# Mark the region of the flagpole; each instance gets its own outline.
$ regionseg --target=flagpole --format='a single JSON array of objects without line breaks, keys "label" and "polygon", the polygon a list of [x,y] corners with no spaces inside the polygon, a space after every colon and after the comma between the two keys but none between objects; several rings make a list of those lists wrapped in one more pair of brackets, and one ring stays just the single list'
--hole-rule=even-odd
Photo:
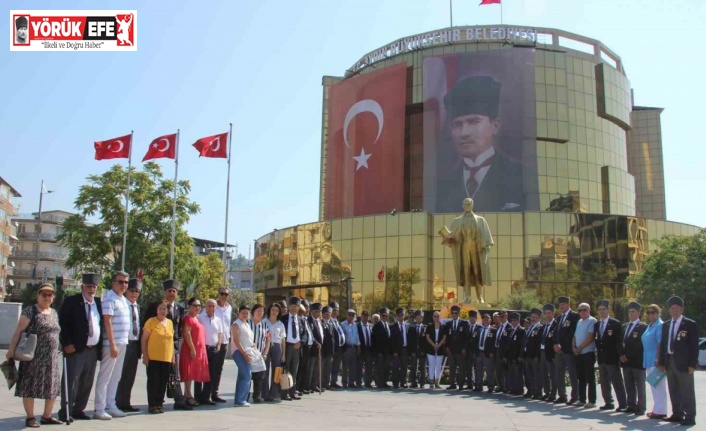
[{"label": "flagpole", "polygon": [[453,17],[452,4],[452,0],[449,0],[450,18],[450,26],[452,29],[453,25]]},{"label": "flagpole", "polygon": [[170,263],[170,269],[169,278],[172,279],[174,272],[174,263],[175,245],[176,223],[177,192],[178,168],[179,140],[179,128],[176,135],[175,150],[175,163],[174,186],[173,204],[172,225],[171,240]]},{"label": "flagpole", "polygon": [[231,158],[232,136],[232,123],[229,123],[228,146],[227,168],[228,170],[227,175],[226,198],[225,221],[225,227],[223,255],[223,261],[225,269],[223,276],[223,282],[225,287],[228,287],[227,280],[228,269],[227,266],[227,254],[228,232],[229,203],[229,199],[231,164]]},{"label": "flagpole", "polygon": [[502,26],[503,22],[503,5],[502,0],[500,3],[501,7],[500,12],[501,10],[501,18],[500,23]]},{"label": "flagpole", "polygon": [[130,138],[129,150],[128,155],[128,162],[127,183],[125,201],[124,223],[123,230],[122,256],[121,265],[121,271],[125,271],[126,251],[127,234],[128,224],[129,202],[129,195],[131,180],[131,169],[132,147],[134,131],[131,131]]}]

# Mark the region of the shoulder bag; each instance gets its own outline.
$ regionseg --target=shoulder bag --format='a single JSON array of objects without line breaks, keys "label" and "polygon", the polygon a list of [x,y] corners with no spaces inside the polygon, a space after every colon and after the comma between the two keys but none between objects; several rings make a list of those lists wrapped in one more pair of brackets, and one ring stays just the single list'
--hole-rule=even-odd
[{"label": "shoulder bag", "polygon": [[28,325],[21,335],[14,352],[14,359],[20,361],[30,361],[34,359],[35,351],[37,343],[37,335],[29,332],[36,320],[37,310],[36,306],[32,306],[32,316]]}]

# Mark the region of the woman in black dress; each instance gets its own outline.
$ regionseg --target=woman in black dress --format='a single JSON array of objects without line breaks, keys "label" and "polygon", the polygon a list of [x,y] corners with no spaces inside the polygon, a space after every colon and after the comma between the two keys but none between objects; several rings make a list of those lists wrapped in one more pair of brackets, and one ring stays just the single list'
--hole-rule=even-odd
[{"label": "woman in black dress", "polygon": [[440,321],[440,314],[438,310],[433,313],[433,324],[427,326],[426,331],[426,339],[429,346],[427,353],[428,372],[430,383],[430,388],[440,388],[439,381],[443,371],[442,367],[445,354],[445,350],[444,346],[447,335],[445,327]]},{"label": "woman in black dress", "polygon": [[63,423],[51,416],[55,400],[60,393],[59,334],[60,330],[57,312],[50,307],[54,299],[54,287],[50,284],[42,284],[38,291],[38,299],[36,304],[24,309],[10,343],[9,349],[5,357],[9,359],[14,357],[15,349],[22,333],[27,329],[29,333],[37,335],[37,343],[33,360],[20,362],[19,371],[19,377],[16,387],[15,396],[23,398],[23,404],[26,414],[25,426],[35,428],[40,426],[34,415],[34,399],[45,399],[44,411],[40,423],[47,425]]}]

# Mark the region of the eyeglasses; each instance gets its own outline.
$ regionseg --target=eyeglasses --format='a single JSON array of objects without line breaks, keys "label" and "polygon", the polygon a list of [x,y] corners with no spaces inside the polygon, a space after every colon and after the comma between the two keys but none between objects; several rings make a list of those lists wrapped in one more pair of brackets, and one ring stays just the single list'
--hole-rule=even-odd
[{"label": "eyeglasses", "polygon": [[455,311],[451,312],[452,316],[453,315],[459,314],[459,312]]},{"label": "eyeglasses", "polygon": [[219,295],[223,296],[227,296],[230,294],[227,292],[220,292]]},{"label": "eyeglasses", "polygon": [[658,312],[656,311],[647,311],[647,314],[658,314]]},{"label": "eyeglasses", "polygon": [[126,280],[115,280],[117,281],[113,281],[119,284],[128,284],[128,281]]},{"label": "eyeglasses", "polygon": [[386,314],[382,314],[381,317],[387,317],[390,315]]},{"label": "eyeglasses", "polygon": [[40,296],[43,298],[49,298],[54,297],[54,294],[52,293],[42,293]]},{"label": "eyeglasses", "polygon": [[581,308],[583,309],[580,309],[577,311],[582,312],[586,312],[589,310],[585,308]]}]

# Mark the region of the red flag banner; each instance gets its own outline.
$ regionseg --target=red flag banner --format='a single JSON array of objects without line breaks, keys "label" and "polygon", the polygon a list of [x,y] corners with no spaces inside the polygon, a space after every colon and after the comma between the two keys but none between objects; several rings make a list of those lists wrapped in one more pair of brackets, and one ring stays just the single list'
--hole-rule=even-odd
[{"label": "red flag banner", "polygon": [[497,4],[501,4],[501,0],[481,0],[481,2],[479,5],[479,6],[484,5]]},{"label": "red flag banner", "polygon": [[148,150],[142,161],[144,162],[148,160],[163,158],[168,158],[175,159],[176,149],[176,134],[171,134],[158,137],[151,142],[148,148]]},{"label": "red flag banner", "polygon": [[130,152],[132,135],[127,135],[103,141],[98,141],[94,142],[95,156],[95,160],[100,160],[120,158],[129,158]]},{"label": "red flag banner", "polygon": [[407,65],[403,63],[382,70],[351,78],[329,87],[328,112],[328,135],[326,165],[326,182],[324,214],[326,218],[337,218],[387,213],[394,209],[402,210],[404,203],[404,148]]},{"label": "red flag banner", "polygon": [[378,280],[382,282],[384,279],[385,275],[384,270],[384,266],[382,266],[380,271],[378,272],[377,276]]},{"label": "red flag banner", "polygon": [[227,148],[228,132],[226,132],[221,134],[205,137],[198,140],[192,145],[200,153],[200,157],[221,158],[227,158]]}]

